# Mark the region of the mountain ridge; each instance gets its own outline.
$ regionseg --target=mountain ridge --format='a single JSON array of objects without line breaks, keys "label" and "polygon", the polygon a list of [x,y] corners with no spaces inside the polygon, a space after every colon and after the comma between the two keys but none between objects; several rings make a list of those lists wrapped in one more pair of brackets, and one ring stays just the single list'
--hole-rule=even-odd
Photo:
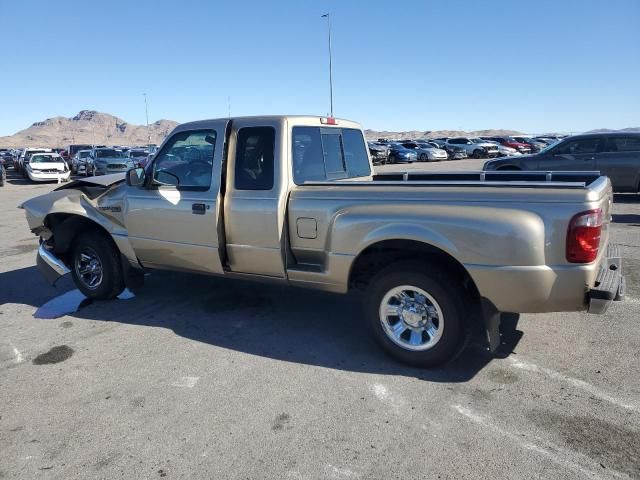
[{"label": "mountain ridge", "polygon": [[56,116],[32,123],[29,127],[9,136],[0,137],[0,147],[65,147],[71,144],[141,145],[149,143],[159,144],[179,123],[174,121],[162,119],[149,124],[149,129],[144,125],[138,125],[129,123],[117,116],[93,110],[82,110],[72,117]]},{"label": "mountain ridge", "polygon": [[[82,110],[72,117],[57,116],[33,123],[28,127],[12,135],[0,137],[0,147],[65,147],[73,143],[116,145],[144,145],[148,142],[158,144],[179,124],[175,121],[163,119],[150,123],[147,137],[147,126],[128,123],[119,117],[106,113],[93,110]],[[365,135],[368,140],[375,140],[382,138],[393,140],[464,136],[490,136],[523,135],[519,131],[508,129],[487,129],[470,131],[456,130],[422,130],[392,131],[365,129]],[[623,132],[640,132],[640,127],[632,127],[613,131],[605,128],[592,130],[586,133]]]}]

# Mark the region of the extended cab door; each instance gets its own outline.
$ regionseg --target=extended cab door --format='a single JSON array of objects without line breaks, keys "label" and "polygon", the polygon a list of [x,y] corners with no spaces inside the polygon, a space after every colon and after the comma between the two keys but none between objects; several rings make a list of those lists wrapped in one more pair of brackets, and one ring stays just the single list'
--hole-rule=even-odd
[{"label": "extended cab door", "polygon": [[125,221],[130,241],[140,262],[146,267],[181,270],[208,273],[223,273],[218,249],[217,210],[221,172],[221,161],[223,154],[227,120],[210,122],[201,122],[180,126],[172,134],[146,169],[146,181],[144,187],[127,187],[125,202]]},{"label": "extended cab door", "polygon": [[287,188],[287,177],[283,167],[287,152],[282,119],[261,119],[234,119],[230,136],[226,188],[224,203],[224,219],[227,265],[232,272],[255,274],[281,278],[285,278],[284,253],[284,229]]},{"label": "extended cab door", "polygon": [[596,161],[596,157],[603,143],[601,137],[597,136],[590,136],[562,142],[548,152],[537,156],[539,162],[538,169],[545,170],[589,171],[595,169]]}]

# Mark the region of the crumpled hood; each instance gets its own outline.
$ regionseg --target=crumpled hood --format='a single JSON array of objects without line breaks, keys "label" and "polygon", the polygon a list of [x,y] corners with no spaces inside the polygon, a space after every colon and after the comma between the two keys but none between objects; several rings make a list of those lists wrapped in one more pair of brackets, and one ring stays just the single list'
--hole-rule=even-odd
[{"label": "crumpled hood", "polygon": [[[90,182],[98,178],[102,181],[106,177],[93,177],[83,180],[75,181],[75,188],[71,188],[67,185],[54,191],[29,199],[18,207],[24,209],[30,229],[33,231],[43,226],[44,219],[47,215],[56,213],[73,214],[89,218],[101,225],[108,231],[113,231],[115,226],[122,226],[123,194],[125,187],[121,179],[113,178],[110,186]],[[122,177],[122,173],[118,175],[109,175],[109,177]]]},{"label": "crumpled hood", "polygon": [[57,188],[56,190],[70,189],[77,188],[84,185],[94,185],[108,187],[121,182],[125,181],[125,173],[123,172],[100,176],[96,176],[75,180],[67,184]]}]

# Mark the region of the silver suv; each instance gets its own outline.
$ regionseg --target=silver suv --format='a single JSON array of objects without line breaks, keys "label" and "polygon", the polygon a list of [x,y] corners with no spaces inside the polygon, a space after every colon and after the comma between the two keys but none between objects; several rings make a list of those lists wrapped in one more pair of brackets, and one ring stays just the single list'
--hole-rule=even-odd
[{"label": "silver suv", "polygon": [[124,172],[135,167],[134,162],[121,151],[113,148],[94,148],[90,154],[92,175],[104,175],[113,173]]}]

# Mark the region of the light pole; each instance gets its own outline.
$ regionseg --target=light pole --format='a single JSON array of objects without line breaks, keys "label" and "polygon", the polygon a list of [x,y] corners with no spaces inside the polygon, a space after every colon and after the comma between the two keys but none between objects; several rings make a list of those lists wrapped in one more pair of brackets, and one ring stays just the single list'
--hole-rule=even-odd
[{"label": "light pole", "polygon": [[327,13],[323,15],[322,14],[321,18],[327,18],[328,36],[329,61],[329,73],[330,95],[330,116],[332,117],[334,116],[333,109],[333,98],[332,75],[332,59],[331,36],[331,32],[330,15],[331,14]]},{"label": "light pole", "polygon": [[147,132],[148,142],[147,141],[148,151],[150,148],[150,137],[149,124],[148,113],[147,94],[143,93],[145,104],[146,125]]}]

